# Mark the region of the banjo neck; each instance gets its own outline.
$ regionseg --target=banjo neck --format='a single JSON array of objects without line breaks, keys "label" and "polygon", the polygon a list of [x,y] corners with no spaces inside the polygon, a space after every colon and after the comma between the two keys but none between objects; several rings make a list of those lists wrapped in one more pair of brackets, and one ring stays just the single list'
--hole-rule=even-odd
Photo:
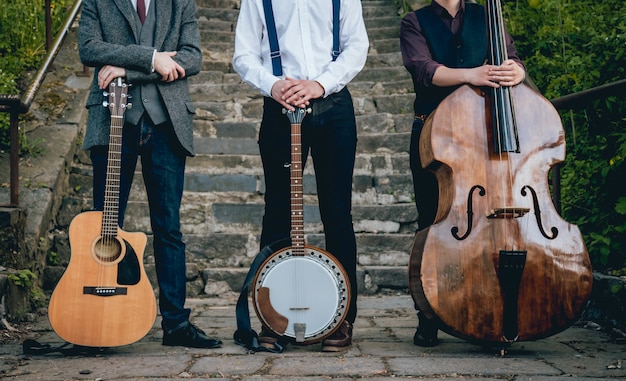
[{"label": "banjo neck", "polygon": [[290,176],[290,199],[291,221],[291,230],[292,252],[293,256],[305,256],[304,224],[303,203],[303,186],[302,182],[303,178],[302,157],[301,126],[301,122],[307,112],[312,111],[309,109],[297,108],[293,111],[287,110],[284,111],[287,115],[291,123],[291,153]]}]

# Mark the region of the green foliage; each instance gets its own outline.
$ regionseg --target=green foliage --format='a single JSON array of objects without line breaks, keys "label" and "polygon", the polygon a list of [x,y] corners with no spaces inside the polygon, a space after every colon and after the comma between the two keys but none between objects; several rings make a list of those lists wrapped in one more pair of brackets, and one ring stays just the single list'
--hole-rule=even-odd
[{"label": "green foliage", "polygon": [[33,281],[36,277],[34,273],[27,269],[23,269],[18,271],[10,273],[7,278],[9,283],[16,286],[23,287],[32,287]]},{"label": "green foliage", "polygon": [[32,308],[36,309],[39,308],[46,307],[47,305],[47,297],[43,290],[40,287],[36,286],[30,290],[30,300]]},{"label": "green foliage", "polygon": [[[27,72],[37,70],[47,54],[45,44],[46,38],[45,25],[44,0],[3,0],[0,10],[0,94],[6,94],[19,95],[28,84],[24,79]],[[52,31],[54,35],[60,28],[66,17],[69,5],[73,4],[74,0],[51,0]],[[0,113],[0,150],[9,148],[9,116],[5,113]],[[21,132],[20,140],[26,142],[25,136]]]},{"label": "green foliage", "polygon": [[47,258],[47,262],[48,264],[56,266],[60,264],[58,253],[54,251],[49,251],[48,254]]},{"label": "green foliage", "polygon": [[[621,80],[626,79],[626,8],[621,0],[514,0],[505,2],[504,11],[508,29],[514,38],[519,55],[525,62],[529,75],[544,95],[550,99]],[[566,136],[568,154],[561,175],[563,217],[578,226],[582,230],[595,270],[621,272],[626,268],[626,193],[620,181],[625,176],[626,138],[626,97],[622,95],[589,102],[586,109],[562,110],[561,114]]]}]

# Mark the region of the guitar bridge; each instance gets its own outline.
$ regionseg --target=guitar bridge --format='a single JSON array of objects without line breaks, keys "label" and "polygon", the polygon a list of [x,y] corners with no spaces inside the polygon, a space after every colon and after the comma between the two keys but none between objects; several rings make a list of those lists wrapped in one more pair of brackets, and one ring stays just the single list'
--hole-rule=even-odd
[{"label": "guitar bridge", "polygon": [[127,295],[127,287],[102,287],[84,286],[83,289],[83,294],[89,295],[102,296],[108,296]]}]

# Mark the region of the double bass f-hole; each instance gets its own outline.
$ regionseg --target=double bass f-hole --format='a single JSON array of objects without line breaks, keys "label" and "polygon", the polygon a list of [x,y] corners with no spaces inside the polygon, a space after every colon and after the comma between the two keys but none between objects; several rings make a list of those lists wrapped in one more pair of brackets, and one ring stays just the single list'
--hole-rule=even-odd
[{"label": "double bass f-hole", "polygon": [[451,229],[451,233],[455,239],[460,241],[467,238],[471,232],[473,224],[473,214],[474,216],[473,207],[473,195],[477,189],[479,190],[478,194],[481,196],[485,196],[485,188],[480,185],[474,185],[468,193],[467,206],[467,229],[465,233],[461,236],[458,235],[459,230],[458,226],[453,226]]},{"label": "double bass f-hole", "polygon": [[558,228],[554,227],[554,226],[550,228],[552,234],[551,236],[547,235],[542,223],[541,218],[541,210],[536,192],[532,187],[527,185],[522,188],[521,192],[522,196],[526,196],[527,194],[526,190],[530,191],[533,201],[534,212],[537,224],[538,227],[541,233],[546,239],[553,240],[557,237],[558,233],[559,233]]}]

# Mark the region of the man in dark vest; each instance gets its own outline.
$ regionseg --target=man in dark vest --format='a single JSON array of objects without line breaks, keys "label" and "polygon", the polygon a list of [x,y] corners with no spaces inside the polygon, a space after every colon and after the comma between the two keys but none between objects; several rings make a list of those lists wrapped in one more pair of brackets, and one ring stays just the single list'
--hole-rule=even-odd
[{"label": "man in dark vest", "polygon": [[[430,113],[435,110],[441,101],[463,84],[486,87],[513,86],[522,82],[525,77],[525,67],[517,55],[512,38],[506,32],[506,40],[508,59],[500,66],[485,64],[488,53],[488,49],[485,10],[483,6],[463,0],[433,0],[431,4],[408,14],[402,19],[400,39],[403,63],[411,75],[414,85],[415,94],[414,109],[415,114],[410,143],[410,165],[412,173],[416,204],[418,211],[418,230],[424,229],[434,222],[437,210],[438,198],[438,191],[437,181],[433,173],[422,168],[419,155],[419,139],[424,122]],[[414,344],[422,346],[437,346],[437,324],[424,316],[418,311],[419,324],[414,337]]]},{"label": "man in dark vest", "polygon": [[79,51],[82,63],[95,68],[93,85],[87,101],[88,118],[83,148],[90,150],[93,166],[94,204],[95,210],[103,210],[110,121],[110,111],[102,106],[104,89],[115,79],[121,77],[131,85],[132,108],[125,112],[119,190],[119,225],[123,226],[124,214],[138,157],[141,156],[141,167],[149,204],[154,243],[154,256],[159,289],[159,306],[162,318],[163,345],[208,348],[220,347],[221,341],[210,337],[189,322],[190,310],[185,308],[186,292],[186,270],[185,247],[180,229],[179,211],[182,197],[186,156],[194,155],[192,121],[195,109],[189,92],[187,78],[200,72],[202,59],[199,31],[196,16],[196,4],[194,0],[84,0],[78,34]]}]

